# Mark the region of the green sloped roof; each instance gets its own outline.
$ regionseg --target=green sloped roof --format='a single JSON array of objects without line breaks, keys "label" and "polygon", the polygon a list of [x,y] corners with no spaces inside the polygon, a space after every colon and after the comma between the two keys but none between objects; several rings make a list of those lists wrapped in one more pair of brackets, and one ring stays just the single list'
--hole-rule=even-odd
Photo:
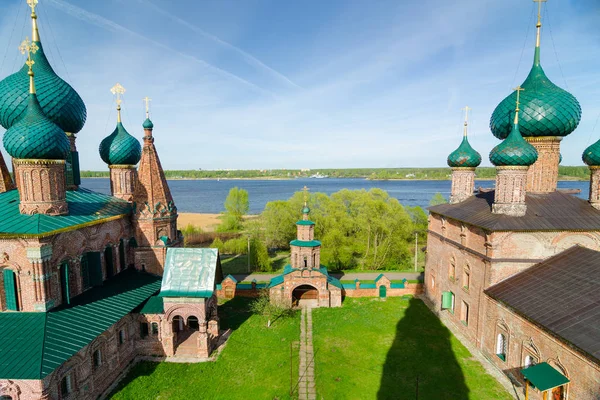
[{"label": "green sloped roof", "polygon": [[[55,74],[45,55],[42,44],[38,41],[34,43],[40,48],[32,57],[34,63],[33,68],[38,99],[44,114],[65,132],[78,133],[82,128],[88,115],[82,99],[70,85]],[[20,70],[0,81],[0,125],[7,129],[17,122],[24,114],[27,107],[27,96],[29,92],[29,85],[28,66],[24,65]]]},{"label": "green sloped roof", "polygon": [[[540,63],[540,48],[536,47],[532,69],[521,87],[525,89],[520,95],[520,104],[521,118],[520,125],[523,136],[528,137],[557,136],[566,136],[575,130],[581,120],[581,107],[574,96],[551,82],[545,74]],[[515,110],[516,93],[514,91],[498,105],[491,116],[490,125],[492,132],[497,138],[504,139],[509,135]]]},{"label": "green sloped roof", "polygon": [[145,118],[147,119],[143,122],[143,128],[146,129],[153,129],[153,123],[149,118]]},{"label": "green sloped roof", "polygon": [[482,160],[481,156],[477,151],[473,149],[469,143],[466,135],[464,135],[461,143],[458,148],[451,153],[448,157],[447,162],[450,167],[468,167],[473,168],[479,166]]},{"label": "green sloped roof", "polygon": [[5,133],[3,139],[3,143],[6,150],[12,157],[20,159],[65,159],[70,150],[70,146],[69,141],[64,131],[57,125],[50,120],[43,112],[38,101],[36,94],[28,94],[27,106],[22,118],[9,128]]},{"label": "green sloped roof", "polygon": [[312,221],[306,220],[300,220],[295,224],[298,225],[314,225],[316,224]]},{"label": "green sloped roof", "polygon": [[[589,166],[600,166],[600,139],[585,149],[582,155],[582,159],[585,164]],[[562,154],[561,157],[562,159]]]},{"label": "green sloped roof", "polygon": [[496,166],[530,166],[536,162],[538,155],[536,149],[522,137],[519,129],[520,125],[519,123],[515,123],[508,137],[495,147],[494,147],[490,153],[490,161]]},{"label": "green sloped roof", "polygon": [[138,312],[141,314],[160,314],[164,313],[164,302],[162,297],[156,295],[149,298],[141,307]]},{"label": "green sloped roof", "polygon": [[565,384],[571,381],[561,373],[545,362],[541,363],[537,364],[521,370],[524,377],[539,390],[543,392]]},{"label": "green sloped roof", "polygon": [[24,215],[19,212],[19,195],[17,190],[13,190],[0,194],[0,237],[33,237],[46,236],[88,225],[99,223],[115,218],[130,214],[131,208],[130,204],[123,200],[110,196],[93,192],[86,189],[80,188],[76,191],[66,191],[66,198],[69,208],[69,215],[62,216],[34,215]]},{"label": "green sloped roof", "polygon": [[46,313],[0,313],[0,352],[0,379],[43,379],[84,347],[158,291],[160,287],[160,278],[155,276],[133,270],[126,270],[101,286],[87,291],[73,299],[70,305],[52,310]]},{"label": "green sloped roof", "polygon": [[321,242],[317,240],[304,241],[300,240],[291,240],[290,245],[302,247],[314,247],[321,246]]},{"label": "green sloped roof", "polygon": [[116,128],[111,134],[101,141],[99,148],[100,155],[103,161],[109,165],[135,165],[140,161],[142,152],[140,142],[128,133],[121,122],[118,122]]},{"label": "green sloped roof", "polygon": [[199,297],[206,298],[211,297],[215,289],[215,282],[218,271],[219,260],[218,249],[208,248],[168,248],[160,293],[161,297]]}]

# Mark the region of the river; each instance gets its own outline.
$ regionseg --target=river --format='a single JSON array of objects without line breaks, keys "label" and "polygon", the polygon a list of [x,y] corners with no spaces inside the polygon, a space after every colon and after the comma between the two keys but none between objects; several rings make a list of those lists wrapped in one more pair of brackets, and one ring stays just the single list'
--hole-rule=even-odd
[{"label": "river", "polygon": [[[386,191],[405,205],[427,207],[432,196],[438,192],[448,199],[452,182],[448,180],[429,180],[425,181],[407,180],[396,181],[382,180],[368,180],[360,178],[338,179],[329,178],[319,179],[304,178],[288,180],[170,180],[169,184],[176,206],[180,212],[199,213],[219,213],[224,210],[223,204],[230,189],[237,186],[248,191],[250,204],[250,214],[258,214],[263,210],[267,202],[277,200],[286,200],[306,185],[313,192],[319,192],[330,194],[343,189],[357,190],[364,189],[379,188]],[[81,180],[83,187],[102,193],[110,194],[110,184],[108,178],[85,178]],[[560,181],[558,187],[563,188],[581,189],[580,197],[587,198],[589,190],[589,181]],[[495,181],[476,181],[475,187],[493,187]]]}]

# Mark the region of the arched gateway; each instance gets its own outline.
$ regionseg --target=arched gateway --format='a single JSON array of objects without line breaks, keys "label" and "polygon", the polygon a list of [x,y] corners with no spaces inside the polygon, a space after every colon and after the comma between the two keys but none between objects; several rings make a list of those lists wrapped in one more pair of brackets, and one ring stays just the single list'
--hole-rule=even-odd
[{"label": "arched gateway", "polygon": [[305,199],[305,204],[302,211],[303,219],[297,222],[297,239],[290,242],[291,254],[291,265],[286,266],[282,275],[273,278],[268,285],[271,301],[277,303],[294,306],[329,307],[336,307],[341,306],[342,292],[342,286],[339,280],[329,276],[326,266],[320,265],[320,254],[321,242],[314,239],[314,223],[307,218],[310,211]]}]

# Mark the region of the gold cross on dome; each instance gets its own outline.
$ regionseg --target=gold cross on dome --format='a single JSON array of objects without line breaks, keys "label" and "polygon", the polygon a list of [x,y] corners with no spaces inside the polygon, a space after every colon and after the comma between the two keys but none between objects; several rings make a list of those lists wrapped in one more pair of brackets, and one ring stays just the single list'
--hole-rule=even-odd
[{"label": "gold cross on dome", "polygon": [[516,107],[516,111],[519,111],[520,97],[520,92],[526,90],[520,86],[517,86],[517,87],[513,89],[517,92]]},{"label": "gold cross on dome", "polygon": [[35,54],[39,48],[35,43],[36,42],[31,42],[27,36],[26,39],[20,44],[19,49],[22,54],[28,53],[28,54],[29,59],[31,54]]},{"label": "gold cross on dome", "polygon": [[468,106],[465,106],[465,107],[461,109],[465,111],[465,125],[467,125],[468,119],[468,114],[470,110],[472,110],[473,109]]},{"label": "gold cross on dome", "polygon": [[145,104],[146,114],[147,118],[149,115],[149,103],[153,100],[147,96],[143,99],[143,100]]},{"label": "gold cross on dome", "polygon": [[116,95],[116,101],[117,105],[120,105],[122,102],[121,96],[126,92],[125,88],[119,83],[118,83],[110,89],[111,93],[114,95]]},{"label": "gold cross on dome", "polygon": [[28,4],[32,11],[32,13],[35,13],[35,7],[37,6],[38,2],[38,0],[27,0],[27,4]]},{"label": "gold cross on dome", "polygon": [[532,1],[538,3],[538,23],[541,18],[541,7],[543,2],[547,2],[547,0],[534,0]]},{"label": "gold cross on dome", "polygon": [[304,200],[305,206],[307,205],[308,197],[309,188],[305,185],[302,190],[304,193]]}]

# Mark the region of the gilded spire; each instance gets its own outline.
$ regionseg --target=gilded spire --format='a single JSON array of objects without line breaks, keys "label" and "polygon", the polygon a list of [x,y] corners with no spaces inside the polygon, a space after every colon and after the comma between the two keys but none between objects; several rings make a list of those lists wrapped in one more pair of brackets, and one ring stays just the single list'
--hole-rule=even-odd
[{"label": "gilded spire", "polygon": [[110,89],[112,94],[116,96],[117,110],[117,122],[121,124],[121,106],[122,100],[121,96],[126,92],[125,88],[119,83],[118,83]]},{"label": "gilded spire", "polygon": [[540,62],[540,52],[541,30],[541,13],[542,3],[548,1],[546,0],[532,0],[537,3],[538,3],[538,10],[536,28],[536,44],[534,60],[534,64],[539,64]]},{"label": "gilded spire", "polygon": [[305,185],[302,190],[303,190],[304,194],[304,206],[307,207],[308,197],[309,188]]},{"label": "gilded spire", "polygon": [[466,111],[465,112],[464,130],[463,135],[465,137],[467,137],[468,116],[468,112],[471,110],[472,110],[469,106],[465,106],[462,110]]},{"label": "gilded spire", "polygon": [[35,12],[35,9],[38,3],[38,0],[27,0],[27,5],[31,8],[32,30],[32,41],[36,41],[38,42],[40,41],[38,28],[37,23],[37,16]]},{"label": "gilded spire", "polygon": [[[34,79],[34,75],[32,67],[35,63],[32,58],[32,54],[35,54],[39,48],[34,42],[30,42],[28,37],[19,45],[19,49],[23,55],[24,54],[27,53],[27,59],[26,64],[29,68],[28,73],[30,83],[30,87],[29,94],[36,94]],[[36,2],[37,4],[37,0],[30,0]],[[35,5],[31,8],[35,7]]]},{"label": "gilded spire", "polygon": [[516,100],[516,106],[515,113],[514,124],[518,124],[518,116],[520,109],[519,110],[520,98],[520,92],[526,90],[520,86],[518,86],[514,89],[517,93]]}]

